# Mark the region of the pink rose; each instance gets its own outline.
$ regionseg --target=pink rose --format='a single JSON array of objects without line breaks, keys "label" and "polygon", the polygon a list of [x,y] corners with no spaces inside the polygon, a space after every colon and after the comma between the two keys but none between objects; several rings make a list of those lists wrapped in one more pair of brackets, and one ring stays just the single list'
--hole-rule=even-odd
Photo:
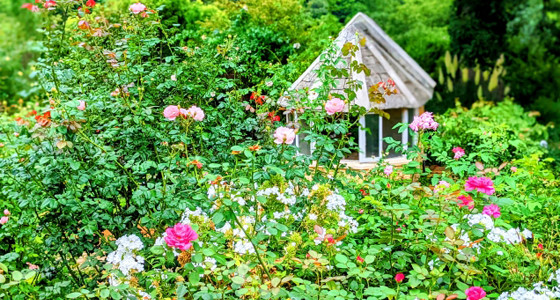
[{"label": "pink rose", "polygon": [[472,210],[474,207],[474,201],[471,196],[469,196],[461,195],[457,197],[457,203],[459,207],[468,207],[468,209]]},{"label": "pink rose", "polygon": [[78,104],[77,109],[82,111],[85,110],[86,106],[86,102],[81,100],[79,102],[79,106]]},{"label": "pink rose", "polygon": [[480,287],[478,287],[474,286],[476,287],[472,287],[468,288],[465,292],[466,297],[467,295],[467,300],[479,300],[485,297],[486,296],[486,292]]},{"label": "pink rose", "polygon": [[325,107],[326,110],[328,115],[332,115],[339,112],[342,112],[344,109],[345,104],[344,101],[338,98],[334,98],[326,102]]},{"label": "pink rose", "polygon": [[[200,108],[196,106],[192,105],[184,114],[185,116],[193,118],[196,121],[203,121],[205,115],[204,111]],[[181,112],[183,111],[182,109]]]},{"label": "pink rose", "polygon": [[498,205],[494,204],[490,204],[490,205],[485,206],[482,213],[486,215],[492,216],[495,218],[497,218],[501,216],[500,208]]},{"label": "pink rose", "polygon": [[273,141],[277,144],[292,144],[296,136],[295,131],[292,129],[285,127],[278,127],[275,131],[274,136],[275,140]]},{"label": "pink rose", "polygon": [[131,5],[130,4],[129,10],[134,14],[138,14],[146,10],[146,6],[144,4],[140,3],[136,3]]},{"label": "pink rose", "polygon": [[464,150],[460,147],[456,147],[452,149],[452,150],[455,155],[454,154],[454,159],[457,160],[461,158],[461,157],[465,155],[465,154]]},{"label": "pink rose", "polygon": [[511,172],[515,173],[517,171],[517,167],[513,166],[510,168]]},{"label": "pink rose", "polygon": [[171,105],[167,107],[166,107],[163,112],[164,117],[172,121],[176,119],[180,114],[180,111],[178,107],[179,106]]},{"label": "pink rose", "polygon": [[164,239],[168,246],[173,248],[177,248],[181,250],[189,250],[192,246],[192,241],[198,239],[198,235],[189,225],[178,223],[174,226],[166,229],[166,236]]},{"label": "pink rose", "polygon": [[487,177],[469,177],[464,186],[465,187],[465,191],[471,191],[476,189],[477,191],[485,194],[490,195],[494,194],[495,191],[493,183],[491,179]]},{"label": "pink rose", "polygon": [[3,211],[4,215],[9,216],[11,214],[9,210],[7,209],[6,209]]},{"label": "pink rose", "polygon": [[404,280],[405,276],[403,273],[399,273],[395,275],[395,281],[398,283],[402,282]]},{"label": "pink rose", "polygon": [[6,224],[8,222],[9,218],[7,216],[3,216],[5,217],[0,218],[0,224]]},{"label": "pink rose", "polygon": [[385,166],[384,173],[386,176],[390,176],[393,172],[393,166],[390,165],[386,167]]}]

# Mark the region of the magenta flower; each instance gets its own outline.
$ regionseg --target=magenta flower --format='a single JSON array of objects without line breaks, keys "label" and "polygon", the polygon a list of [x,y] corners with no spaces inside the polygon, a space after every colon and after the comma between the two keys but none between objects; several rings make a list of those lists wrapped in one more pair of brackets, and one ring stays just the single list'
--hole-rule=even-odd
[{"label": "magenta flower", "polygon": [[292,144],[296,136],[295,131],[292,129],[285,127],[278,127],[275,131],[274,136],[275,140],[273,141],[277,144]]},{"label": "magenta flower", "polygon": [[344,101],[338,98],[334,98],[326,102],[325,106],[325,110],[326,110],[328,115],[332,115],[338,112],[342,112],[344,109],[345,104]]},{"label": "magenta flower", "polygon": [[386,166],[384,170],[384,174],[387,176],[390,176],[393,172],[393,166],[391,165],[387,166]]},{"label": "magenta flower", "polygon": [[439,127],[439,123],[436,122],[433,118],[433,113],[429,112],[424,112],[423,114],[419,116],[415,116],[413,122],[409,124],[409,128],[416,132],[420,130],[435,130]]},{"label": "magenta flower", "polygon": [[169,247],[176,248],[183,250],[189,250],[192,246],[192,241],[198,239],[198,235],[189,225],[178,223],[174,226],[166,229],[166,234],[165,241]]},{"label": "magenta flower", "polygon": [[465,155],[464,149],[463,149],[460,147],[456,147],[452,149],[452,150],[455,155],[454,154],[454,159],[457,160],[461,158],[461,157]]},{"label": "magenta flower", "polygon": [[482,213],[486,215],[492,216],[495,218],[497,218],[501,216],[500,208],[498,205],[494,204],[490,204],[490,205],[485,206]]},{"label": "magenta flower", "polygon": [[473,286],[464,291],[466,296],[467,296],[467,300],[479,300],[485,297],[486,296],[486,292],[480,287]]},{"label": "magenta flower", "polygon": [[176,119],[180,114],[179,106],[171,105],[167,107],[166,107],[163,112],[164,117],[172,121]]},{"label": "magenta flower", "polygon": [[494,194],[495,191],[493,183],[491,179],[487,177],[469,177],[464,186],[465,187],[465,191],[471,191],[476,189],[477,191],[485,194],[490,195]]},{"label": "magenta flower", "polygon": [[461,195],[457,197],[457,203],[459,207],[468,207],[468,209],[472,210],[474,207],[474,201],[471,196],[469,196]]}]

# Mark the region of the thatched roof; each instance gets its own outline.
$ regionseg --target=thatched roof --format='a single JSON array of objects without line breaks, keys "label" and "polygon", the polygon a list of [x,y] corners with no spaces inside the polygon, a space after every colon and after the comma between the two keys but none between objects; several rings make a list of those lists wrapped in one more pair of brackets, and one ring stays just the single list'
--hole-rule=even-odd
[{"label": "thatched roof", "polygon": [[[365,46],[361,47],[354,59],[364,63],[371,71],[370,77],[362,73],[357,74],[349,72],[351,79],[366,81],[367,88],[357,92],[357,98],[353,103],[369,109],[371,105],[367,95],[367,89],[372,85],[390,78],[394,80],[398,91],[396,95],[386,96],[386,103],[378,106],[382,109],[399,108],[417,108],[423,106],[428,100],[432,98],[433,90],[436,84],[434,80],[397,44],[369,17],[362,13],[358,13],[344,28],[335,41],[340,50],[347,41],[356,44],[356,32],[360,37],[365,37],[366,41]],[[311,90],[321,84],[318,80],[316,72],[321,63],[320,57],[318,57],[309,67],[292,85],[291,90],[308,88]],[[349,78],[339,78],[337,87],[333,92],[342,94]],[[351,58],[343,57],[346,65],[341,67],[348,68]],[[339,55],[343,55],[339,50]]]}]

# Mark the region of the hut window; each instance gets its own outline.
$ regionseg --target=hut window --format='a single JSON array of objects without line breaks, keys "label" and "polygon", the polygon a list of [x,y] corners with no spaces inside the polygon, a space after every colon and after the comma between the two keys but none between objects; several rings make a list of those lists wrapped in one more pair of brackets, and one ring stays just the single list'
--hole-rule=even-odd
[{"label": "hut window", "polygon": [[[389,109],[385,111],[389,114],[390,118],[388,119],[382,118],[382,135],[384,139],[390,137],[397,141],[403,142],[403,134],[399,133],[397,129],[393,129],[394,126],[404,121],[403,119],[404,109]],[[388,158],[400,156],[401,154],[395,152],[395,149],[391,149],[386,155]],[[383,152],[386,152],[388,144],[383,140]]]},{"label": "hut window", "polygon": [[365,156],[369,158],[379,156],[379,125],[380,117],[377,115],[369,114],[365,116],[365,128],[370,129],[365,131],[365,149],[362,149],[362,151],[365,151]]}]

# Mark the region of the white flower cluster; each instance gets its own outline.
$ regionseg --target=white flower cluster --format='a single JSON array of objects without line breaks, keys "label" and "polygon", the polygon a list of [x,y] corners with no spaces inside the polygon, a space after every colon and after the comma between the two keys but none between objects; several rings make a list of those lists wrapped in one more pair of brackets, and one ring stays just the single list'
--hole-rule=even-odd
[{"label": "white flower cluster", "polygon": [[140,272],[144,270],[144,258],[141,256],[136,254],[135,251],[140,250],[144,248],[143,244],[139,237],[135,235],[126,235],[119,238],[116,242],[118,249],[108,254],[106,261],[116,266],[125,276],[129,275],[131,270],[136,270],[134,271]]},{"label": "white flower cluster", "polygon": [[272,195],[276,196],[276,199],[282,203],[286,205],[293,205],[295,204],[297,200],[294,189],[293,185],[289,182],[289,187],[285,189],[286,190],[282,193],[279,188],[280,187],[276,186],[262,190],[257,191],[257,196],[272,196]]},{"label": "white flower cluster", "polygon": [[[199,263],[193,263],[193,266],[196,267],[200,267],[206,270],[214,271],[215,270],[217,266],[216,263],[217,263],[216,259],[215,259],[211,257],[206,257],[203,262]],[[201,277],[203,276],[201,273]]]},{"label": "white flower cluster", "polygon": [[512,292],[505,292],[500,295],[496,300],[545,300],[556,299],[560,298],[560,287],[552,287],[552,290],[546,286],[541,282],[538,282],[533,285],[533,289],[529,290],[523,287],[521,287],[516,290]]},{"label": "white flower cluster", "polygon": [[[505,243],[511,245],[518,244],[522,242],[523,238],[527,239],[532,238],[533,234],[530,230],[526,229],[522,231],[518,228],[513,228],[506,230],[500,227],[496,227],[491,217],[487,215],[483,214],[470,214],[463,217],[467,219],[468,226],[473,226],[476,224],[482,225],[488,232],[486,237],[490,240],[497,243]],[[466,243],[471,242],[467,234],[462,234],[460,238]],[[456,230],[459,224],[455,224],[450,226]],[[480,247],[480,245],[476,245],[474,248]]]},{"label": "white flower cluster", "polygon": [[255,250],[252,244],[248,240],[244,239],[243,240],[239,240],[234,243],[233,247],[233,251],[241,255],[250,254],[254,254],[255,252]]},{"label": "white flower cluster", "polygon": [[328,210],[335,211],[342,211],[345,209],[346,203],[344,197],[338,194],[334,193],[332,193],[332,194],[326,197],[327,202],[326,206]]},{"label": "white flower cluster", "polygon": [[193,211],[192,211],[188,208],[186,208],[181,217],[181,223],[186,224],[190,224],[191,222],[190,218],[193,217],[201,217],[205,219],[205,220],[209,218],[208,217],[206,213],[202,211],[203,210],[199,207],[198,207]]},{"label": "white flower cluster", "polygon": [[358,229],[359,223],[351,217],[346,215],[344,211],[340,211],[339,216],[340,220],[338,224],[341,227],[346,227],[348,224],[349,230],[353,233],[357,233]]}]

